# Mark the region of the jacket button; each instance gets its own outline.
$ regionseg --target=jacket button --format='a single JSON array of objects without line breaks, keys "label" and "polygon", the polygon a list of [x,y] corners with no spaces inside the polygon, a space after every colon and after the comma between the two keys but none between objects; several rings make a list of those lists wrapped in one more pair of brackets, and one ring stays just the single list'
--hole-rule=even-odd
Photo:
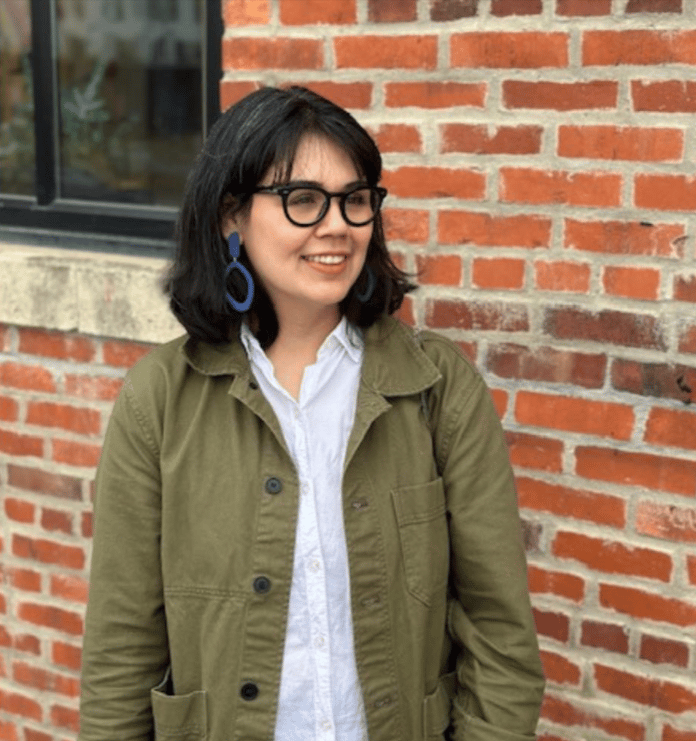
[{"label": "jacket button", "polygon": [[271,585],[271,580],[264,576],[259,576],[254,579],[253,584],[253,588],[256,593],[261,594],[266,594],[270,591]]},{"label": "jacket button", "polygon": [[249,384],[249,388],[252,390],[258,390],[259,387],[257,382],[255,381],[250,381]]},{"label": "jacket button", "polygon": [[247,701],[251,701],[257,698],[259,691],[258,687],[255,683],[251,682],[245,682],[240,689],[240,694],[242,698]]},{"label": "jacket button", "polygon": [[265,483],[265,489],[267,493],[272,494],[277,494],[281,492],[283,487],[282,482],[279,478],[275,477],[269,477]]}]

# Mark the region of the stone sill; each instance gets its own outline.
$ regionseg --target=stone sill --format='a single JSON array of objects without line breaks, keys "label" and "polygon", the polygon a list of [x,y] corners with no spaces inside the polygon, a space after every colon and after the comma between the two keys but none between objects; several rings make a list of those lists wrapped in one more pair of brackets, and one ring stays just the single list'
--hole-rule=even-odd
[{"label": "stone sill", "polygon": [[165,342],[182,334],[184,330],[173,317],[160,287],[160,282],[168,261],[163,258],[121,255],[109,253],[30,246],[0,242],[0,323],[36,327],[152,343]]}]

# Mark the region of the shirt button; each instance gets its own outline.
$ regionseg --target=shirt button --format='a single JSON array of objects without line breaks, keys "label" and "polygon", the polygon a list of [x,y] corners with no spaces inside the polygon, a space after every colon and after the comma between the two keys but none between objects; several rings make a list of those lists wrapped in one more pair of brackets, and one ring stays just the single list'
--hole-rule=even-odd
[{"label": "shirt button", "polygon": [[332,727],[332,723],[328,720],[324,720],[321,725],[323,731],[330,731]]},{"label": "shirt button", "polygon": [[318,648],[323,648],[325,644],[325,640],[323,636],[317,636],[315,639],[315,647]]},{"label": "shirt button", "polygon": [[264,576],[259,576],[254,579],[253,583],[253,587],[254,591],[258,594],[266,594],[270,591],[271,585],[271,580]]},{"label": "shirt button", "polygon": [[311,562],[310,567],[311,571],[316,572],[320,571],[320,565],[319,561],[315,559]]},{"label": "shirt button", "polygon": [[258,687],[255,683],[251,682],[245,682],[240,689],[240,695],[244,700],[249,701],[256,699],[259,693]]},{"label": "shirt button", "polygon": [[282,482],[279,478],[275,477],[269,477],[265,482],[265,489],[267,493],[272,494],[277,494],[281,492],[283,487]]}]

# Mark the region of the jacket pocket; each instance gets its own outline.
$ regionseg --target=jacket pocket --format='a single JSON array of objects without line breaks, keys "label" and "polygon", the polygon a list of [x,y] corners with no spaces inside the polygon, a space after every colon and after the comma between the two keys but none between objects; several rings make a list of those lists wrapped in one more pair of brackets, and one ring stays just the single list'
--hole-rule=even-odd
[{"label": "jacket pocket", "polygon": [[155,731],[154,741],[201,741],[207,738],[207,695],[205,691],[197,691],[181,695],[167,694],[166,687],[169,682],[169,671],[162,683],[151,690],[151,700]]},{"label": "jacket pocket", "polygon": [[451,697],[456,685],[456,676],[454,672],[440,678],[436,690],[425,698],[423,702],[423,741],[441,741],[446,738],[445,734],[451,723],[451,710],[452,702]]},{"label": "jacket pocket", "polygon": [[431,605],[433,595],[445,588],[448,579],[449,561],[449,540],[443,479],[439,478],[427,483],[399,488],[391,492],[397,520],[405,575],[409,592],[427,606]]}]

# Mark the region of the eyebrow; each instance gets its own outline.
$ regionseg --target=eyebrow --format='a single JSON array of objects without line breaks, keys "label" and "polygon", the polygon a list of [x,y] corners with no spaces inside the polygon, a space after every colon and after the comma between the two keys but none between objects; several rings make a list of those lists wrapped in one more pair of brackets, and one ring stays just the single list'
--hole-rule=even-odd
[{"label": "eyebrow", "polygon": [[[284,187],[317,187],[326,190],[325,186],[321,183],[317,181],[307,180],[293,180],[281,185]],[[348,183],[338,192],[343,192],[358,186],[367,186],[368,184],[365,179],[359,179]]]}]

